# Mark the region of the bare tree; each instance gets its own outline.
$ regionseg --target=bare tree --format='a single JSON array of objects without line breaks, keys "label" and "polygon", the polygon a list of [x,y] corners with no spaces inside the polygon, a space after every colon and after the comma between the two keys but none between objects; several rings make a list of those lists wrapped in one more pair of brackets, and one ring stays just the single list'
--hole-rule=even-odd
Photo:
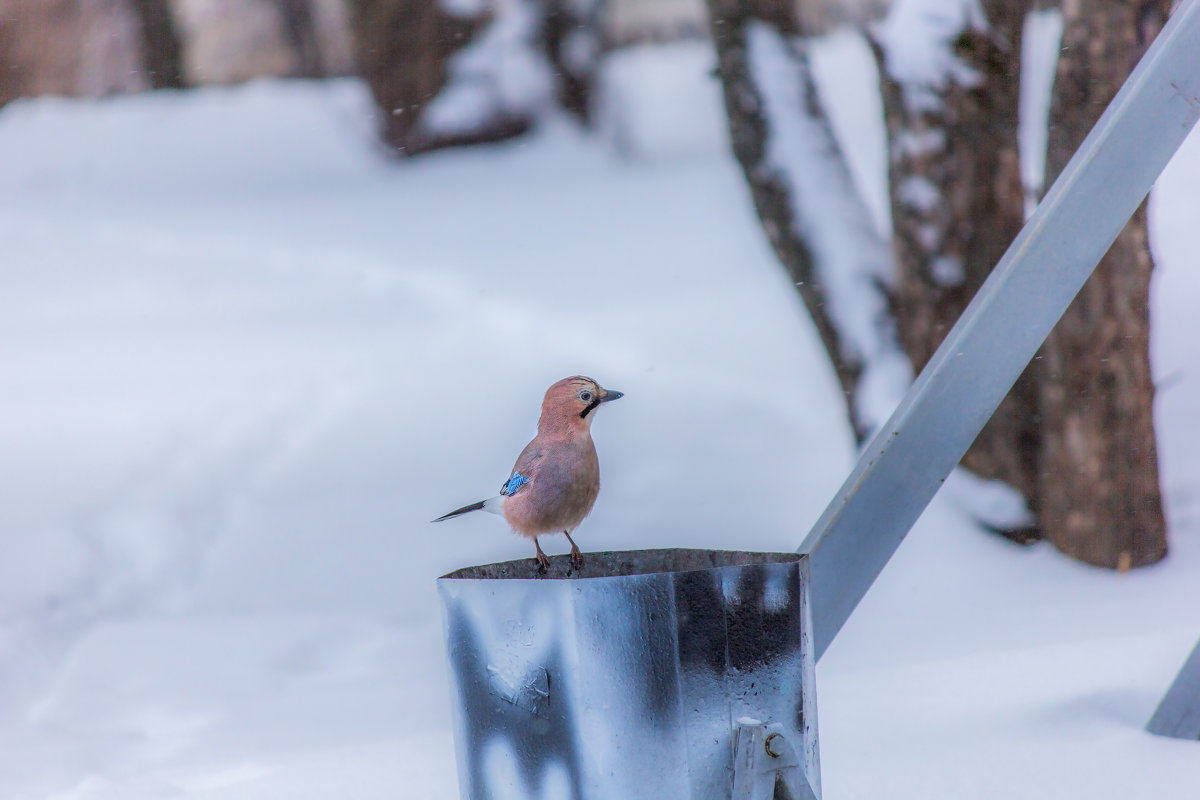
[{"label": "bare tree", "polygon": [[[382,138],[400,154],[411,154],[452,142],[430,141],[418,128],[419,116],[424,105],[441,90],[446,81],[445,64],[449,57],[467,43],[483,21],[477,17],[459,17],[446,14],[434,0],[349,0],[350,17],[359,69],[370,88],[382,115]],[[498,125],[488,136],[481,134],[479,139],[498,138],[520,130],[521,126]]]},{"label": "bare tree", "polygon": [[[1043,428],[1039,464],[1040,510],[1047,536],[1062,552],[1088,563],[1121,569],[1153,563],[1164,557],[1167,549],[1152,416],[1154,391],[1149,360],[1149,283],[1153,263],[1148,244],[1146,206],[1142,204],[1048,339],[1038,369],[1038,400]],[[1155,0],[1134,4],[1118,0],[1096,0],[1085,5],[1075,1],[1063,2],[1064,32],[1052,99],[1046,184],[1059,174],[1168,17],[1171,0]]]},{"label": "bare tree", "polygon": [[[915,369],[923,368],[1024,223],[1024,205],[1017,132],[1022,33],[1034,0],[896,1],[874,38],[889,139],[889,177],[895,265],[879,253],[851,187],[809,71],[793,5],[750,0],[708,0],[735,154],[745,173],[765,232],[799,290],[833,361],[859,438],[871,429],[856,401],[873,354],[886,353],[895,331]],[[1153,389],[1148,362],[1148,283],[1151,266],[1143,207],[1135,217],[1046,344],[1041,358],[1023,375],[963,460],[974,473],[1008,484],[1032,512],[993,520],[983,508],[971,509],[982,523],[1023,543],[1044,536],[1069,556],[1120,569],[1155,562],[1166,553],[1152,422]],[[1169,0],[1131,6],[1117,0],[1099,0],[1085,10],[1077,0],[1064,9],[1066,24],[1053,101],[1048,172],[1055,177],[1103,111],[1167,15]],[[849,324],[839,294],[865,302],[871,325]],[[856,257],[838,259],[844,248],[830,245],[831,236],[858,229]],[[875,296],[860,291],[864,275],[875,281]]]},{"label": "bare tree", "polygon": [[141,25],[144,68],[153,89],[182,88],[186,85],[183,64],[182,46],[176,31],[174,18],[168,0],[131,0],[136,15]]},{"label": "bare tree", "polygon": [[437,0],[350,0],[351,22],[359,67],[371,88],[383,116],[383,139],[400,154],[413,154],[447,146],[505,139],[528,130],[549,107],[559,104],[586,116],[588,90],[599,51],[597,6],[588,0],[514,0],[508,3],[444,3]]}]

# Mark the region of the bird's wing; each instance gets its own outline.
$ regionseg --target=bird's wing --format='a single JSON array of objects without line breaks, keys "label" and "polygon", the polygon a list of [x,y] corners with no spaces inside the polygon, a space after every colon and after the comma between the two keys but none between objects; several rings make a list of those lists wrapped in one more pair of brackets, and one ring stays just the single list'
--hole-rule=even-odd
[{"label": "bird's wing", "polygon": [[519,456],[507,480],[501,487],[500,494],[504,496],[512,496],[533,479],[535,475],[537,466],[544,456],[544,450],[535,440],[529,443]]},{"label": "bird's wing", "polygon": [[513,496],[523,485],[529,481],[529,476],[525,475],[515,469],[512,475],[500,490],[500,494],[506,496]]}]

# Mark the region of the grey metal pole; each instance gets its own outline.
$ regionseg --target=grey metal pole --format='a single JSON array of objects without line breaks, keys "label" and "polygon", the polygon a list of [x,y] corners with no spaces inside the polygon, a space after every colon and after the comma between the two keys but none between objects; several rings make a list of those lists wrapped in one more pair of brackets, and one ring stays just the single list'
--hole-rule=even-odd
[{"label": "grey metal pole", "polygon": [[810,554],[815,653],[820,658],[945,479],[1036,352],[1200,116],[1200,0],[1183,1],[886,424],[866,446],[856,466],[798,551]]},{"label": "grey metal pole", "polygon": [[1191,740],[1200,740],[1200,643],[1198,643],[1189,657],[1175,680],[1146,726],[1146,730],[1154,734],[1175,738]]}]

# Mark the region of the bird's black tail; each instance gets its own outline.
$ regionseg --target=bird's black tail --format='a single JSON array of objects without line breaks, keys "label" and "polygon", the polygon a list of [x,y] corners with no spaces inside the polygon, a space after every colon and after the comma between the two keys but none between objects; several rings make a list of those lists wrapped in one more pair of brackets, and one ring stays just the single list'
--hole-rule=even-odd
[{"label": "bird's black tail", "polygon": [[484,509],[485,501],[479,501],[450,512],[432,521],[433,522],[438,522],[453,518],[467,513]]}]

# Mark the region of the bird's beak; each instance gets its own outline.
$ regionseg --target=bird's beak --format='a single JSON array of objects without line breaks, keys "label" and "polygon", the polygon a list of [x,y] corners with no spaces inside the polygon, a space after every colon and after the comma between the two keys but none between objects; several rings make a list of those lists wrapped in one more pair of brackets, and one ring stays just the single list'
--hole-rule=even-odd
[{"label": "bird's beak", "polygon": [[601,398],[601,402],[608,402],[623,397],[623,392],[612,390],[604,390],[604,394]]}]

